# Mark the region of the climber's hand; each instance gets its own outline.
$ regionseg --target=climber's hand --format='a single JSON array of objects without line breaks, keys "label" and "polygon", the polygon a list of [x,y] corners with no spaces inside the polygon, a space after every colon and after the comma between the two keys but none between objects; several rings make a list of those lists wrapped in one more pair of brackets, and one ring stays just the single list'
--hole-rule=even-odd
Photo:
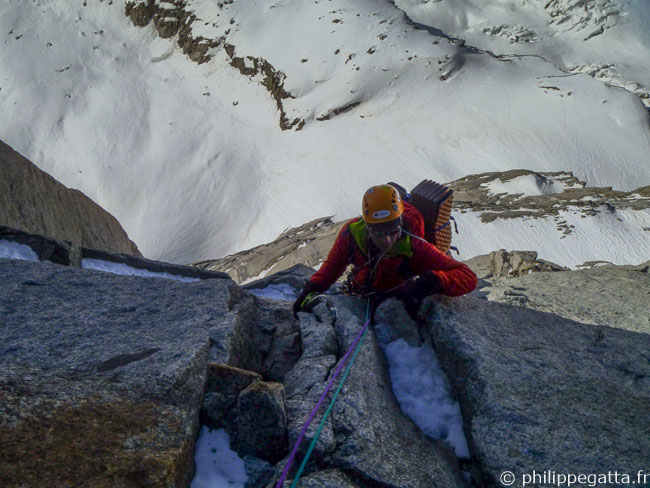
[{"label": "climber's hand", "polygon": [[396,290],[396,297],[403,302],[406,311],[411,319],[417,320],[418,313],[423,300],[427,296],[441,292],[441,287],[439,279],[433,272],[429,271],[424,273],[420,276],[407,281]]},{"label": "climber's hand", "polygon": [[322,291],[319,286],[315,284],[310,281],[307,281],[300,294],[296,300],[293,305],[293,311],[294,317],[298,318],[297,313],[302,310],[304,305],[308,302],[309,295],[316,293],[320,293]]}]

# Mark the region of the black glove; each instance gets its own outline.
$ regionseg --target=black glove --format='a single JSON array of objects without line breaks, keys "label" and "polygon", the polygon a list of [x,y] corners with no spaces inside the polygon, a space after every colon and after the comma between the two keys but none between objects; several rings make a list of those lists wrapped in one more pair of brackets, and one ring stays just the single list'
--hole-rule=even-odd
[{"label": "black glove", "polygon": [[389,293],[375,292],[369,297],[370,301],[370,309],[371,325],[375,326],[375,313],[380,304],[387,299],[395,295]]},{"label": "black glove", "polygon": [[396,298],[403,301],[405,309],[411,319],[416,320],[422,302],[425,297],[434,294],[439,293],[442,289],[439,278],[433,272],[429,271],[424,273],[420,276],[407,281],[396,290]]},{"label": "black glove", "polygon": [[315,293],[319,293],[323,291],[320,286],[315,284],[310,281],[307,281],[300,294],[296,300],[293,305],[293,311],[294,317],[298,318],[297,313],[302,310],[302,305],[305,300],[310,294]]}]

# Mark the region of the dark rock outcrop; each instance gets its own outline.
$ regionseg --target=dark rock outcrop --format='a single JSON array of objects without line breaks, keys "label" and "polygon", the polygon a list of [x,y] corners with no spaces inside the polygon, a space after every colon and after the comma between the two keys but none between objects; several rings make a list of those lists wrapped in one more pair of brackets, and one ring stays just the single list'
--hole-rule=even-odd
[{"label": "dark rock outcrop", "polygon": [[296,130],[301,130],[305,124],[305,120],[297,118],[291,119],[288,118],[283,102],[285,99],[296,98],[284,89],[284,82],[287,76],[283,72],[277,69],[265,59],[248,56],[244,57],[236,56],[235,47],[231,44],[225,44],[224,49],[231,60],[231,66],[239,70],[241,74],[248,77],[253,80],[257,80],[261,85],[265,87],[275,102],[277,108],[280,113],[280,128],[283,130],[289,130],[297,126]]},{"label": "dark rock outcrop", "polygon": [[237,402],[240,393],[252,383],[262,381],[262,376],[255,372],[230,366],[226,364],[214,363],[208,363],[207,378],[205,389],[205,395],[202,406],[201,415],[201,422],[211,428],[216,429],[225,429],[231,439],[237,437]]},{"label": "dark rock outcrop", "polygon": [[154,0],[148,0],[139,2],[131,1],[126,2],[125,7],[125,13],[131,20],[134,25],[140,27],[148,25],[152,18],[155,12],[155,4]]},{"label": "dark rock outcrop", "polygon": [[274,382],[253,382],[239,394],[237,403],[238,419],[237,453],[241,456],[251,455],[275,464],[284,457],[288,452],[287,423],[285,408],[285,394],[283,384]]},{"label": "dark rock outcrop", "polygon": [[303,488],[357,488],[363,486],[363,485],[353,483],[345,474],[338,470],[324,470],[309,475],[300,479],[300,486]]},{"label": "dark rock outcrop", "polygon": [[44,235],[58,240],[69,241],[78,246],[104,250],[115,253],[123,253],[141,256],[136,246],[129,238],[117,220],[80,191],[67,188],[0,140],[0,214],[0,225],[22,230],[28,233]]},{"label": "dark rock outcrop", "polygon": [[58,264],[65,265],[81,266],[81,249],[73,245],[69,242],[62,241],[36,234],[32,234],[16,229],[4,226],[0,226],[0,240],[12,242],[29,247],[40,261],[47,261]]},{"label": "dark rock outcrop", "polygon": [[197,18],[194,13],[186,10],[186,2],[176,0],[137,0],[125,2],[125,14],[136,27],[144,27],[153,21],[154,26],[161,38],[170,38],[178,34],[178,45],[191,60],[199,64],[206,63],[212,56],[208,50],[220,46],[221,39],[207,39],[201,36],[193,36],[191,25]]},{"label": "dark rock outcrop", "polygon": [[253,456],[244,456],[245,467],[245,471],[248,478],[245,485],[245,488],[256,488],[265,486],[273,476],[274,472],[273,466],[268,462]]}]

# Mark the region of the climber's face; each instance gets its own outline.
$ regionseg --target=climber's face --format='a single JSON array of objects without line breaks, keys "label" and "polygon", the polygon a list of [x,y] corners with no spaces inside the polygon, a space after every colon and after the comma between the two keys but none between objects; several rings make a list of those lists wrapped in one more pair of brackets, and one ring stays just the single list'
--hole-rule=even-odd
[{"label": "climber's face", "polygon": [[398,241],[401,234],[401,228],[399,225],[388,228],[376,228],[375,226],[369,225],[368,227],[369,235],[374,244],[382,251],[388,251]]}]

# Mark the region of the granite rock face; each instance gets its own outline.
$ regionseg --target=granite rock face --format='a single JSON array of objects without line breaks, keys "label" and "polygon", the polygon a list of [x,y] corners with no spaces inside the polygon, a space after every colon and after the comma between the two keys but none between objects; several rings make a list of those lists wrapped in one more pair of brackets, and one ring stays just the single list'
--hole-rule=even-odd
[{"label": "granite rock face", "polygon": [[548,261],[539,259],[536,251],[508,251],[501,249],[485,255],[477,256],[464,262],[482,279],[517,277],[539,272],[568,271],[570,269]]},{"label": "granite rock face", "polygon": [[[346,474],[346,482],[341,486],[350,486],[455,487],[464,486],[455,456],[434,440],[425,436],[401,411],[392,391],[386,362],[372,330],[369,329],[351,370],[320,436],[305,473],[334,469]],[[324,305],[317,305],[315,313],[321,320],[310,314],[299,314],[303,344],[303,355],[286,377],[287,404],[290,444],[294,442],[310,412],[324,390],[336,365],[363,326],[364,301],[344,296],[330,298],[338,311],[338,317],[334,325],[326,319],[328,312]],[[298,452],[301,458],[315,434],[317,427],[314,422],[308,429]],[[324,473],[313,477],[314,486],[332,486]]]},{"label": "granite rock face", "polygon": [[69,241],[75,245],[117,253],[123,253],[141,256],[139,251],[116,219],[80,191],[67,188],[0,140],[0,165],[3,169],[0,173],[0,224],[27,232],[51,237],[58,240]]},{"label": "granite rock face", "polygon": [[[187,486],[192,476],[193,449],[200,422],[228,431],[245,463],[253,487],[271,482],[285,464],[279,460],[286,454],[352,337],[358,332],[364,303],[348,297],[334,297],[339,314],[335,327],[329,310],[321,305],[298,321],[291,316],[290,303],[252,297],[230,280],[218,277],[194,283],[119,275],[58,265],[1,259],[0,314],[0,451],[10,454],[0,460],[3,482],[8,486],[74,486],[87,483],[93,486]],[[453,456],[422,434],[401,412],[392,394],[386,365],[371,330],[313,455],[304,480],[311,486],[428,486],[432,476],[440,486],[462,486]],[[386,461],[396,448],[403,452],[397,461]],[[317,424],[313,424],[306,439],[312,438]],[[283,383],[268,381],[277,376]]]},{"label": "granite rock face", "polygon": [[650,335],[603,326],[584,324],[544,312],[471,298],[460,300],[434,299],[428,314],[428,323],[436,350],[461,405],[467,437],[476,467],[472,474],[478,486],[493,487],[502,486],[498,479],[503,471],[512,471],[521,483],[523,474],[553,470],[560,473],[599,473],[611,470],[633,474],[645,468],[650,457],[650,421],[647,414],[650,408]]},{"label": "granite rock face", "polygon": [[[200,422],[229,432],[234,448],[244,457],[249,486],[274,486],[287,462],[287,455],[339,363],[363,325],[365,303],[357,298],[334,294],[328,297],[339,313],[335,316],[323,303],[294,320],[290,302],[254,297],[221,274],[197,283],[117,275],[66,266],[0,259],[0,467],[4,486],[187,486],[192,476],[193,447]],[[407,319],[401,303],[389,299],[376,312],[382,323],[399,324],[376,329],[384,342],[402,338],[413,347],[432,342],[462,410],[472,460],[462,464],[478,487],[500,486],[499,475],[509,469],[519,478],[532,471],[599,473],[603,467],[636,474],[650,456],[646,440],[650,437],[650,334],[638,332],[647,318],[648,263],[633,267],[602,267],[583,271],[543,273],[485,281],[484,294],[497,296],[499,287],[530,290],[530,308],[469,297],[427,299],[418,325]],[[403,414],[393,394],[387,364],[371,326],[300,480],[306,486],[466,487],[453,450],[426,436]],[[306,433],[289,476],[291,480],[315,433],[332,391]],[[281,283],[299,285],[305,275],[300,268],[283,274]],[[624,292],[627,313],[601,298]]]},{"label": "granite rock face", "polygon": [[[268,275],[275,274],[299,264],[310,266],[315,266],[323,262],[344,222],[334,223],[329,216],[286,231],[274,241],[224,258],[199,262],[192,265],[206,270],[226,272],[238,283],[242,284],[248,281],[254,280],[264,272]],[[262,287],[263,282],[257,282],[256,287]]]},{"label": "granite rock face", "polygon": [[[337,447],[332,457],[333,465],[344,471],[363,486],[377,481],[387,486],[420,487],[459,487],[464,486],[453,451],[439,442],[425,436],[401,410],[392,391],[386,360],[371,328],[341,392],[341,396],[333,408],[333,426]],[[337,324],[337,334],[342,350],[347,350],[362,324],[349,320],[339,320]],[[342,318],[344,319],[346,308],[354,310],[353,305],[348,303],[354,299],[341,298]]]},{"label": "granite rock face", "polygon": [[246,368],[257,362],[256,353],[240,351],[251,331],[239,317],[242,292],[230,279],[213,279],[191,284],[172,280],[123,276],[57,265],[0,259],[0,378],[0,468],[4,486],[154,486],[185,487],[191,478],[194,442],[196,437],[210,351],[223,363],[235,363]]},{"label": "granite rock face", "polygon": [[524,307],[555,314],[562,317],[590,324],[605,325],[650,334],[650,275],[646,266],[604,266],[591,269],[550,273],[537,273],[495,282],[491,286],[483,288],[488,300]]}]

